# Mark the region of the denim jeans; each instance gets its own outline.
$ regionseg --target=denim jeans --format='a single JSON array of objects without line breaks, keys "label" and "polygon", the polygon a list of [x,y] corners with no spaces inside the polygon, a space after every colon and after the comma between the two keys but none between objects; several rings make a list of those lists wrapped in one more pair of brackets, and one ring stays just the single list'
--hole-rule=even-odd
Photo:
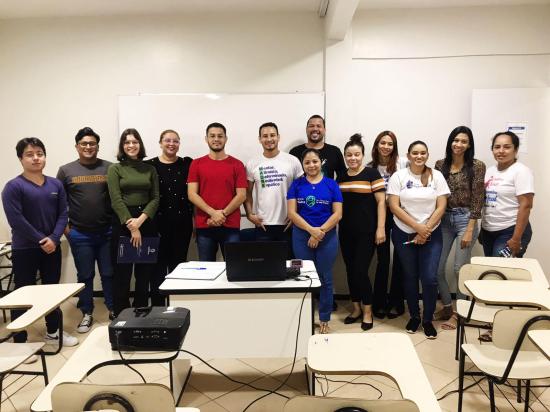
[{"label": "denim jeans", "polygon": [[236,242],[240,240],[239,233],[239,229],[222,227],[214,227],[212,228],[196,229],[196,239],[199,258],[200,261],[216,261],[216,255],[219,247],[221,250],[223,256],[225,256],[224,245],[228,242]]},{"label": "denim jeans", "polygon": [[[15,289],[25,286],[36,284],[37,274],[39,272],[42,284],[58,284],[60,279],[61,271],[61,251],[58,245],[56,249],[52,254],[45,253],[41,248],[21,249],[14,249],[12,252],[12,259],[14,278],[14,285]],[[51,311],[45,318],[48,333],[55,333],[59,327],[59,315],[57,311]],[[27,342],[27,331],[21,331],[14,336],[14,342],[19,343]],[[27,310],[15,309],[11,311],[11,321],[13,321],[23,314]]]},{"label": "denim jeans", "polygon": [[[497,231],[488,231],[482,228],[481,233],[482,243],[485,256],[490,256],[499,257],[499,251],[506,247],[506,243],[512,236],[515,229],[515,225],[505,229]],[[528,223],[521,238],[521,252],[515,257],[523,257],[524,254],[530,242],[532,235],[532,229],[530,223]]]},{"label": "denim jeans", "polygon": [[[385,231],[386,237],[386,241],[378,245],[375,245],[377,256],[377,263],[373,293],[373,308],[375,311],[394,308],[398,312],[404,312],[403,281],[402,269],[397,252],[394,244],[393,257],[390,246],[391,233],[395,225],[391,211],[387,207],[386,214]],[[390,284],[389,296],[387,296],[390,261],[392,261],[391,286]]]},{"label": "denim jeans", "polygon": [[93,298],[93,284],[95,273],[95,267],[96,261],[99,270],[104,296],[105,304],[109,311],[113,311],[113,292],[112,288],[113,276],[113,270],[110,252],[111,230],[104,232],[95,233],[89,232],[82,232],[72,227],[67,237],[68,238],[77,271],[77,276],[78,282],[84,283],[84,289],[80,292],[77,307],[85,314],[92,314],[94,309]]},{"label": "denim jeans", "polygon": [[422,245],[409,244],[405,245],[403,243],[412,239],[416,235],[404,232],[399,227],[395,226],[392,232],[392,239],[399,256],[403,271],[403,275],[404,291],[409,311],[411,318],[420,319],[420,311],[418,302],[419,292],[418,282],[420,281],[422,286],[423,308],[422,322],[432,322],[437,296],[437,269],[441,255],[442,245],[442,236],[440,227],[436,228],[432,233],[429,241]]},{"label": "denim jeans", "polygon": [[479,233],[479,228],[477,224],[475,225],[471,243],[469,247],[461,249],[461,240],[467,228],[470,217],[470,211],[466,208],[453,208],[447,210],[442,218],[441,225],[443,246],[439,263],[438,274],[438,287],[443,305],[450,305],[452,301],[450,290],[445,269],[446,269],[446,263],[454,242],[455,252],[452,275],[450,279],[455,290],[457,298],[463,299],[467,298],[458,289],[458,274],[461,267],[465,264],[469,263],[471,258],[471,252]]},{"label": "denim jeans", "polygon": [[292,233],[293,248],[296,258],[304,260],[312,260],[316,268],[321,284],[319,302],[319,319],[323,322],[329,321],[333,306],[333,267],[338,251],[338,239],[335,228],[327,233],[324,238],[319,244],[317,248],[310,248],[307,243],[310,237],[309,233],[295,226]]},{"label": "denim jeans", "polygon": [[260,241],[286,241],[288,245],[287,252],[287,260],[293,259],[294,255],[292,252],[292,227],[289,227],[285,232],[286,225],[265,225],[265,230],[260,227],[256,227],[255,232],[255,240]]}]

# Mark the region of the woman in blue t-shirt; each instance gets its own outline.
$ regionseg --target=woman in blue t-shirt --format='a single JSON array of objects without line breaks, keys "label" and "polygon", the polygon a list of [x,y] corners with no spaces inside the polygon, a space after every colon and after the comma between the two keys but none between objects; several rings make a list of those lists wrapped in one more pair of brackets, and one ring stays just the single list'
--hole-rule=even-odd
[{"label": "woman in blue t-shirt", "polygon": [[293,182],[287,193],[288,207],[288,217],[295,226],[292,233],[293,249],[295,256],[300,259],[313,260],[321,282],[319,309],[320,333],[328,333],[328,323],[331,314],[333,303],[332,269],[338,252],[338,240],[335,227],[342,216],[342,195],[337,183],[332,179],[323,176],[321,169],[321,162],[319,150],[307,148],[302,154],[302,164],[305,174]]}]

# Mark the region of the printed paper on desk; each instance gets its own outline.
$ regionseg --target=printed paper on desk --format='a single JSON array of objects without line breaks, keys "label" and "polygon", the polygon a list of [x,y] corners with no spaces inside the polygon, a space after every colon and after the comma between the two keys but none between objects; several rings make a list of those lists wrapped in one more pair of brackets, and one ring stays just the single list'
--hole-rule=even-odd
[{"label": "printed paper on desk", "polygon": [[191,261],[189,262],[180,263],[171,273],[166,276],[167,279],[201,280],[214,280],[220,276],[225,270],[225,262],[205,262]]}]

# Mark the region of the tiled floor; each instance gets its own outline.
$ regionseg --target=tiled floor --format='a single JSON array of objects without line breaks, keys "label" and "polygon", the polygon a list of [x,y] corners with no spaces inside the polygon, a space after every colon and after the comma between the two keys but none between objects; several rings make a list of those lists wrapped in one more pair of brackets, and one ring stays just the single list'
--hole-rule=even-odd
[{"label": "tiled floor", "polygon": [[[211,364],[236,380],[267,390],[279,388],[277,392],[288,397],[306,393],[307,389],[304,370],[305,359],[297,359],[292,376],[288,376],[292,366],[292,359],[209,359]],[[210,369],[207,365],[193,360],[193,373],[180,405],[197,407],[203,412],[242,411],[251,402],[266,393],[228,380]],[[421,332],[410,336],[416,348],[432,387],[438,398],[457,387],[458,364],[454,359],[454,331],[439,331],[438,340],[427,340]],[[330,396],[341,397],[397,399],[401,397],[397,387],[391,380],[382,376],[328,376],[326,381],[323,377],[317,383],[317,394],[326,393]],[[0,411],[5,412],[28,411],[32,402],[44,387],[41,377],[19,376],[10,376],[5,380]],[[141,382],[136,374],[124,366],[103,368],[89,376],[89,381],[96,383],[118,383]],[[489,409],[486,382],[468,389],[464,397],[464,411],[480,411]],[[511,388],[502,385],[496,392],[496,405],[501,412],[523,410],[523,406],[515,402],[515,394]],[[339,302],[339,307],[331,322],[331,333],[341,333],[360,332],[359,324],[345,325],[341,322],[347,314],[346,302]],[[260,411],[271,412],[282,411],[286,398],[272,394],[255,403],[248,411]],[[137,369],[145,375],[148,381],[168,384],[168,369],[163,365],[138,365]],[[76,298],[65,304],[63,308],[66,329],[73,334],[80,319],[80,313],[76,308]],[[534,392],[539,400],[532,396],[532,411],[550,411],[550,389],[535,388]],[[53,376],[77,348],[64,348],[59,355],[47,357],[48,373]],[[372,332],[403,331],[407,318],[403,317],[392,320],[376,321]],[[106,310],[97,298],[94,327],[108,323]],[[443,411],[455,411],[457,407],[457,394],[452,394],[439,401]],[[45,326],[41,322],[29,330],[30,341],[40,340]],[[477,338],[477,332],[471,329],[467,334],[472,342]],[[82,340],[88,335],[74,334]],[[535,384],[550,384],[549,379]],[[25,367],[30,369],[37,368],[36,364]],[[467,379],[467,383],[473,383],[472,379]]]}]

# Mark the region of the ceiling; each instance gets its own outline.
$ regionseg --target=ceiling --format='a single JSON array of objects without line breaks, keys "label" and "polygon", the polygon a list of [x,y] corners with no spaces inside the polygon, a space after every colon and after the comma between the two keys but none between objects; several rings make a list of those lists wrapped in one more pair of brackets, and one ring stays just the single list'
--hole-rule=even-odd
[{"label": "ceiling", "polygon": [[[0,0],[0,18],[6,19],[17,18],[48,17],[128,15],[159,14],[226,13],[233,12],[237,13],[256,12],[305,12],[318,13],[319,7],[323,0]],[[359,9],[410,8],[458,7],[471,6],[500,5],[550,4],[550,0],[360,0]]]}]

